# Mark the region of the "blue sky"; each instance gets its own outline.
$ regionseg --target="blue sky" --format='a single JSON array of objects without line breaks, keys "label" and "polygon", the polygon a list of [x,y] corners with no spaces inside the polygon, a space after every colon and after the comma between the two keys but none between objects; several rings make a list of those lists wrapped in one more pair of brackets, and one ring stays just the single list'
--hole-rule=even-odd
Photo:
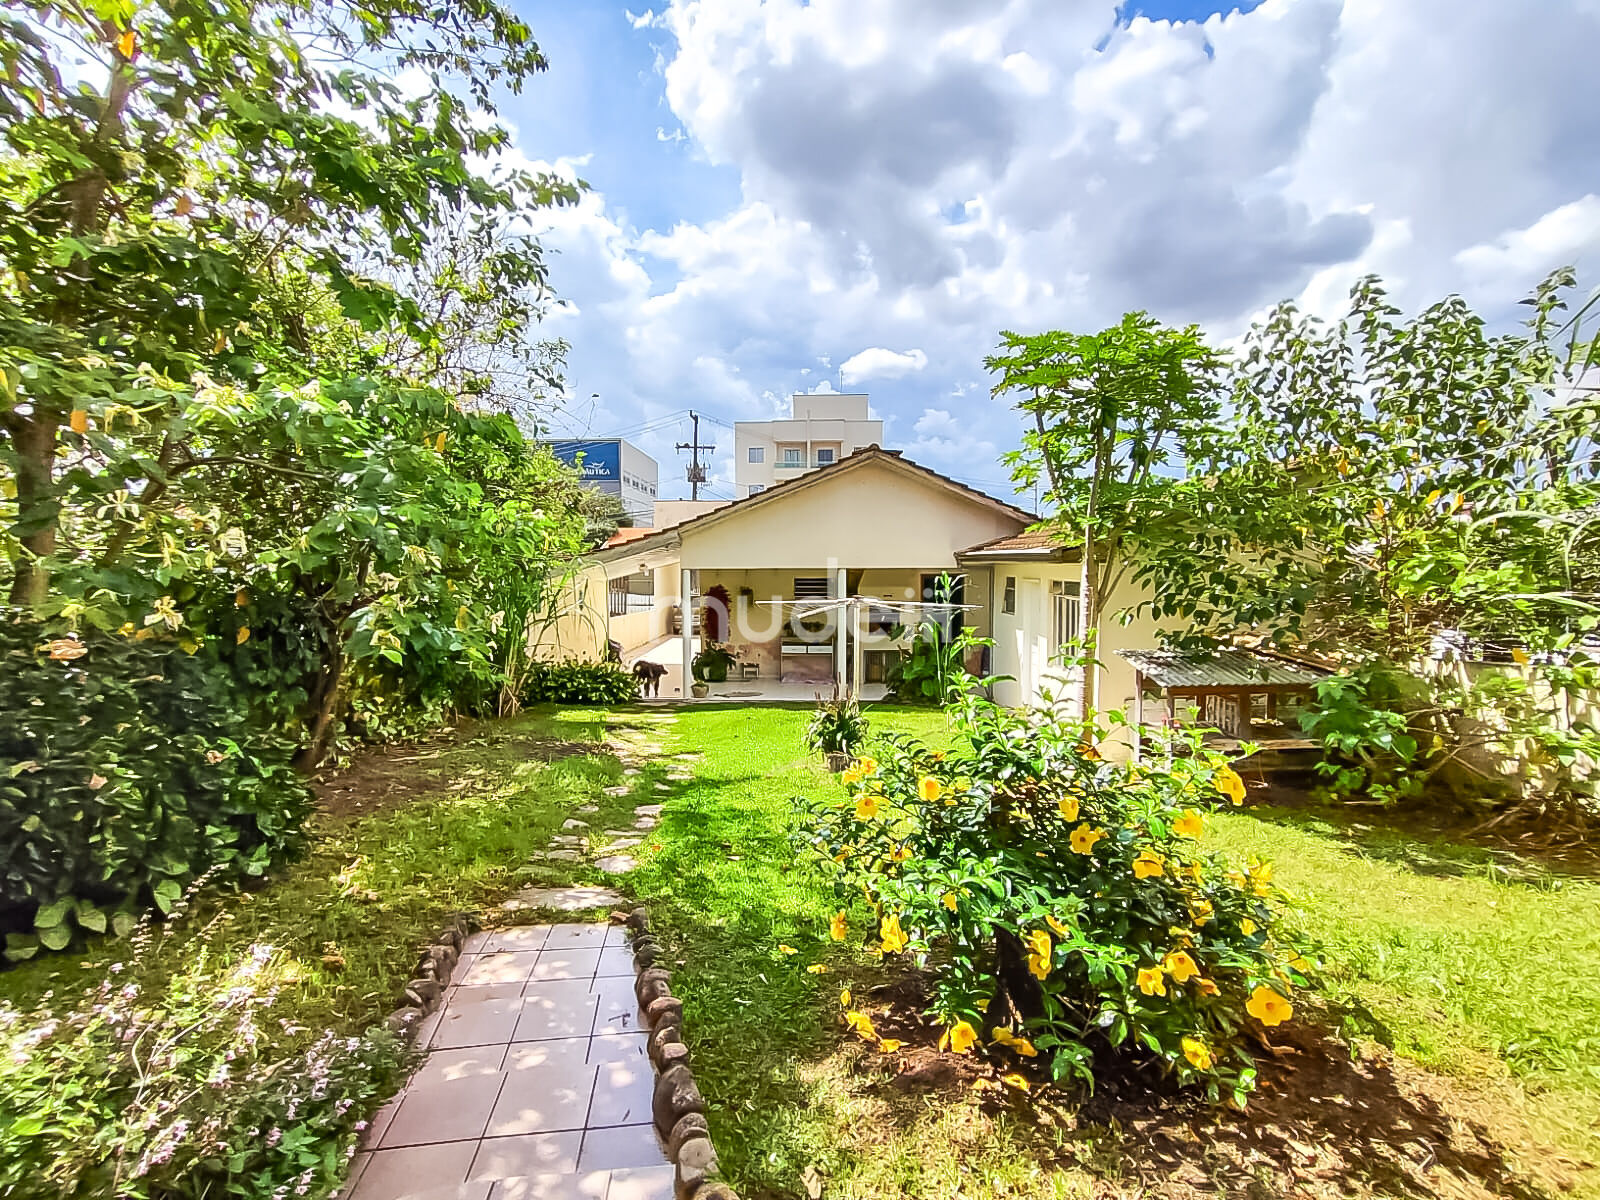
[{"label": "blue sky", "polygon": [[[1600,43],[1600,10],[1592,0],[1546,0],[1536,12],[1498,0],[1269,0],[1218,7],[1175,0],[811,0],[655,0],[656,7],[526,0],[519,6],[551,59],[551,71],[503,103],[523,157],[581,176],[593,189],[577,210],[542,218],[556,289],[571,302],[546,328],[571,343],[568,408],[555,421],[561,432],[602,434],[656,425],[637,440],[660,461],[664,495],[681,493],[681,412],[691,406],[725,422],[774,416],[792,391],[840,386],[869,392],[892,447],[991,492],[1007,490],[997,456],[1017,443],[1016,417],[990,396],[981,363],[1000,329],[1099,328],[1133,307],[1172,321],[1198,321],[1225,343],[1281,297],[1331,312],[1356,276],[1377,270],[1409,306],[1457,289],[1493,316],[1508,316],[1530,283],[1559,262],[1591,264],[1600,248],[1600,89],[1583,48]],[[731,492],[730,438],[721,439],[712,490]]]}]

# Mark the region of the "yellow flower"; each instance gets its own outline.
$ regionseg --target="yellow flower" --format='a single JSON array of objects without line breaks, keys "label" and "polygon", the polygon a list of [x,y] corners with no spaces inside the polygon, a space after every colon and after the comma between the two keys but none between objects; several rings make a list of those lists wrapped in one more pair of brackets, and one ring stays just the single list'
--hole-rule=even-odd
[{"label": "yellow flower", "polygon": [[852,999],[852,993],[847,987],[840,992],[840,1002],[841,1008],[849,1009]]},{"label": "yellow flower", "polygon": [[1028,1080],[1020,1074],[1016,1073],[1010,1073],[1002,1076],[1002,1082],[1008,1086],[1021,1091],[1025,1092],[1029,1091],[1031,1086]]},{"label": "yellow flower", "polygon": [[930,776],[924,776],[918,783],[918,794],[921,800],[930,803],[938,800],[944,793],[943,785],[936,779]]},{"label": "yellow flower", "polygon": [[872,1021],[866,1014],[858,1011],[849,1011],[845,1013],[845,1018],[854,1032],[864,1040],[875,1041],[877,1037],[876,1031]]},{"label": "yellow flower", "polygon": [[1181,1043],[1184,1056],[1196,1070],[1208,1070],[1212,1067],[1213,1059],[1212,1052],[1205,1042],[1195,1037],[1186,1036],[1181,1039]]},{"label": "yellow flower", "polygon": [[829,973],[830,969],[827,965],[818,963],[809,965],[805,968],[808,973],[815,975],[820,975]]},{"label": "yellow flower", "polygon": [[777,948],[780,953],[786,956],[795,955],[798,951],[794,947],[784,944],[779,944]]},{"label": "yellow flower", "polygon": [[848,927],[846,911],[841,910],[834,915],[830,922],[830,934],[833,941],[842,942],[846,938]]},{"label": "yellow flower", "polygon": [[876,760],[869,756],[863,756],[857,761],[856,766],[860,778],[875,775],[879,769]]},{"label": "yellow flower", "polygon": [[894,863],[902,863],[908,860],[912,857],[912,851],[906,844],[900,844],[894,848],[890,855],[890,861]]},{"label": "yellow flower", "polygon": [[1247,937],[1253,935],[1257,929],[1256,923],[1251,918],[1242,918],[1240,924],[1240,929],[1242,934]]},{"label": "yellow flower", "polygon": [[1227,797],[1236,806],[1241,805],[1245,797],[1245,786],[1241,777],[1231,767],[1224,765],[1215,772],[1213,782],[1218,792]]},{"label": "yellow flower", "polygon": [[1264,985],[1259,985],[1254,989],[1246,1005],[1247,1012],[1265,1026],[1276,1026],[1292,1018],[1293,1008],[1291,1002],[1274,989]]},{"label": "yellow flower", "polygon": [[1259,897],[1268,896],[1273,876],[1273,869],[1271,864],[1258,860],[1252,860],[1249,871],[1249,877],[1253,885],[1254,894]]},{"label": "yellow flower", "polygon": [[1053,915],[1046,915],[1044,919],[1046,923],[1059,937],[1066,938],[1069,932],[1067,927]]},{"label": "yellow flower", "polygon": [[902,929],[898,915],[891,914],[883,918],[880,927],[880,935],[882,948],[885,953],[900,953],[906,949],[909,939]]},{"label": "yellow flower", "polygon": [[1009,1028],[1001,1027],[995,1030],[994,1039],[996,1043],[1007,1047],[1023,1057],[1036,1057],[1038,1052],[1031,1042],[1026,1038],[1016,1035]]},{"label": "yellow flower", "polygon": [[1287,960],[1287,965],[1291,968],[1302,972],[1311,971],[1314,967],[1314,963],[1304,957],[1303,955],[1296,953],[1293,957]]},{"label": "yellow flower", "polygon": [[965,1020],[959,1020],[942,1036],[940,1044],[942,1050],[946,1048],[958,1054],[968,1054],[978,1039],[977,1031]]},{"label": "yellow flower", "polygon": [[1092,855],[1095,842],[1105,836],[1104,830],[1090,827],[1086,822],[1077,826],[1072,832],[1070,838],[1070,847],[1073,852],[1083,855]]},{"label": "yellow flower", "polygon": [[236,644],[242,645],[250,639],[251,635],[251,629],[247,626],[241,626],[237,632],[236,637]]},{"label": "yellow flower", "polygon": [[1158,995],[1165,996],[1166,992],[1163,972],[1160,967],[1150,967],[1138,969],[1137,984],[1140,991],[1147,995]]},{"label": "yellow flower", "polygon": [[855,811],[858,819],[867,820],[876,818],[879,814],[881,809],[882,797],[874,793],[864,792],[858,797]]},{"label": "yellow flower", "polygon": [[880,1052],[886,1054],[890,1054],[900,1049],[904,1045],[903,1041],[896,1039],[880,1039],[878,1048]]},{"label": "yellow flower", "polygon": [[1159,876],[1163,874],[1164,868],[1164,859],[1160,854],[1151,849],[1145,848],[1135,859],[1132,864],[1132,869],[1135,877],[1140,879]]},{"label": "yellow flower", "polygon": [[1197,927],[1204,926],[1213,916],[1213,905],[1206,899],[1195,899],[1191,904],[1191,912],[1194,923]]},{"label": "yellow flower", "polygon": [[1080,813],[1080,802],[1077,796],[1072,795],[1062,796],[1058,803],[1058,809],[1063,820],[1069,823],[1077,821]]},{"label": "yellow flower", "polygon": [[1197,839],[1203,836],[1205,831],[1204,819],[1198,810],[1191,808],[1185,810],[1177,820],[1173,822],[1173,832],[1179,836]]},{"label": "yellow flower", "polygon": [[1199,968],[1189,954],[1181,950],[1172,952],[1166,955],[1163,961],[1163,967],[1176,983],[1181,984],[1199,974]]},{"label": "yellow flower", "polygon": [[957,910],[958,906],[958,898],[956,892],[947,892],[941,897],[941,901],[946,908],[953,912]]},{"label": "yellow flower", "polygon": [[1031,932],[1028,939],[1031,949],[1027,961],[1030,972],[1041,981],[1047,978],[1051,970],[1053,946],[1049,934],[1041,930]]},{"label": "yellow flower", "polygon": [[853,785],[861,781],[863,775],[857,766],[850,766],[841,773],[841,781],[847,785]]},{"label": "yellow flower", "polygon": [[1220,991],[1216,984],[1209,979],[1203,977],[1198,979],[1196,984],[1198,992],[1202,995],[1207,996],[1212,996],[1219,995]]},{"label": "yellow flower", "polygon": [[1203,873],[1202,864],[1198,862],[1193,862],[1183,868],[1183,873],[1187,875],[1197,885],[1204,882]]}]

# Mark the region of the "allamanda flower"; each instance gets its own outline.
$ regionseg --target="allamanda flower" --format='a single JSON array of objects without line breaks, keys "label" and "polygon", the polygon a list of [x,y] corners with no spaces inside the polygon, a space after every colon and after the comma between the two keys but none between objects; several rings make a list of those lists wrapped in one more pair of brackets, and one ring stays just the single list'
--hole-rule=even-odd
[{"label": "allamanda flower", "polygon": [[1173,832],[1180,836],[1195,839],[1202,837],[1205,831],[1204,819],[1200,812],[1192,807],[1184,810],[1178,819],[1173,822]]},{"label": "allamanda flower", "polygon": [[978,1040],[978,1034],[971,1024],[964,1020],[959,1020],[947,1030],[941,1038],[940,1045],[941,1049],[948,1049],[958,1054],[967,1054]]},{"label": "allamanda flower", "polygon": [[1080,813],[1080,801],[1076,795],[1065,795],[1058,802],[1058,809],[1063,820],[1070,823],[1077,821]]},{"label": "allamanda flower", "polygon": [[1161,876],[1164,871],[1164,858],[1154,850],[1147,848],[1139,853],[1132,863],[1132,869],[1135,877],[1140,879]]},{"label": "allamanda flower", "polygon": [[1027,961],[1028,968],[1031,974],[1041,981],[1047,978],[1051,970],[1053,947],[1049,934],[1041,930],[1031,932],[1028,939],[1030,950]]},{"label": "allamanda flower", "polygon": [[1180,985],[1189,979],[1199,975],[1199,968],[1189,954],[1181,950],[1168,953],[1163,960],[1163,969]]},{"label": "allamanda flower", "polygon": [[856,766],[859,771],[862,778],[876,774],[879,768],[876,760],[870,756],[863,756],[857,760]]},{"label": "allamanda flower", "polygon": [[1008,1028],[1001,1026],[994,1031],[993,1042],[1007,1047],[1023,1057],[1037,1057],[1038,1051],[1027,1038],[1016,1035]]},{"label": "allamanda flower", "polygon": [[854,1032],[864,1040],[873,1041],[877,1039],[876,1030],[869,1016],[862,1012],[856,1011],[849,1011],[845,1013],[845,1018]]},{"label": "allamanda flower", "polygon": [[1106,832],[1102,829],[1092,828],[1086,823],[1078,825],[1072,832],[1070,838],[1070,848],[1075,853],[1083,855],[1089,855],[1093,853],[1095,842],[1104,837]]},{"label": "allamanda flower", "polygon": [[1265,985],[1258,985],[1253,991],[1246,1005],[1247,1012],[1264,1026],[1276,1026],[1290,1019],[1293,1014],[1293,1006],[1290,1001],[1274,989]]},{"label": "allamanda flower", "polygon": [[1149,996],[1166,996],[1166,990],[1162,968],[1158,967],[1139,968],[1137,978],[1137,985],[1140,991]]},{"label": "allamanda flower", "polygon": [[1218,792],[1225,796],[1236,806],[1241,805],[1245,797],[1245,785],[1238,773],[1229,766],[1224,765],[1218,769],[1213,778],[1213,782]]},{"label": "allamanda flower", "polygon": [[1213,1064],[1213,1056],[1209,1047],[1201,1039],[1185,1035],[1181,1040],[1182,1050],[1185,1058],[1198,1070],[1209,1070]]},{"label": "allamanda flower", "polygon": [[883,918],[880,927],[880,936],[882,949],[886,953],[899,953],[905,950],[910,941],[903,931],[897,914],[891,914]]},{"label": "allamanda flower", "polygon": [[833,941],[838,942],[845,940],[848,928],[847,915],[845,911],[841,910],[834,915],[830,922],[830,935]]},{"label": "allamanda flower", "polygon": [[918,783],[918,794],[921,800],[928,803],[936,802],[944,793],[944,789],[940,781],[930,776],[924,776]]},{"label": "allamanda flower", "polygon": [[1069,932],[1067,926],[1059,920],[1053,915],[1047,914],[1044,919],[1046,923],[1059,937],[1066,938]]},{"label": "allamanda flower", "polygon": [[881,811],[882,797],[876,793],[864,792],[858,797],[855,811],[858,819],[869,820],[878,817]]}]

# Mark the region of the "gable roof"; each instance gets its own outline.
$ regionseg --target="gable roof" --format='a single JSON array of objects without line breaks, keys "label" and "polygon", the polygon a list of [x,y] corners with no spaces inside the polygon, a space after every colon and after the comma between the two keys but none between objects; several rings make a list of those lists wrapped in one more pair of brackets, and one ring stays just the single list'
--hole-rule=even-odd
[{"label": "gable roof", "polygon": [[595,555],[602,562],[675,545],[682,534],[738,516],[761,506],[781,503],[801,491],[825,484],[875,463],[939,487],[967,501],[979,503],[1016,520],[1032,525],[1038,518],[1034,515],[906,458],[898,451],[885,450],[874,444],[796,478],[778,483],[760,492],[735,501],[664,530],[619,544],[602,547]]},{"label": "gable roof", "polygon": [[1069,546],[1061,541],[1058,533],[1048,530],[1025,530],[1017,534],[1007,535],[971,547],[956,554],[957,561],[1075,561],[1078,555],[1076,546]]}]

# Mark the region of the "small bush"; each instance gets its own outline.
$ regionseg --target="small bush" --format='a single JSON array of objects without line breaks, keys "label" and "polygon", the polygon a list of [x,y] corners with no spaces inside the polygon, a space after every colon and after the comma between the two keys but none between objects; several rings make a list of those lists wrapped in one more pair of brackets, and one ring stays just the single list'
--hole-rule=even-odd
[{"label": "small bush", "polygon": [[297,849],[311,796],[289,764],[290,748],[254,730],[224,671],[168,642],[93,632],[53,638],[37,623],[14,614],[0,627],[0,890],[0,927],[7,931],[7,956],[14,959],[69,945],[76,930],[126,932],[149,904],[167,912],[193,878],[219,867],[226,876],[256,876]]},{"label": "small bush", "polygon": [[[1306,982],[1307,964],[1281,934],[1268,864],[1235,870],[1202,847],[1206,813],[1221,795],[1241,802],[1244,784],[1219,756],[1204,751],[1193,733],[1168,765],[1105,762],[1093,749],[1108,731],[1064,714],[1007,710],[970,695],[949,710],[967,745],[945,755],[907,738],[885,738],[878,758],[863,758],[844,775],[849,797],[811,803],[803,837],[839,873],[835,889],[843,902],[864,892],[877,915],[867,943],[875,952],[925,954],[936,972],[936,1015],[947,1025],[950,1048],[965,1053],[981,1042],[993,1053],[1049,1063],[1054,1078],[1092,1079],[1110,1050],[1153,1058],[1184,1082],[1203,1084],[1211,1098],[1243,1103],[1256,1078],[1244,1037],[1252,1026],[1275,1025],[1292,1013],[1291,989]],[[847,1013],[858,1033],[875,1038],[866,1013]],[[847,937],[848,903],[834,920],[833,937]]]},{"label": "small bush", "polygon": [[[108,1200],[324,1195],[341,1178],[363,1115],[396,1085],[404,1055],[397,1040],[381,1026],[357,1038],[318,1034],[275,1015],[276,985],[291,974],[287,961],[269,945],[251,945],[232,962],[212,943],[210,927],[182,940],[184,970],[156,987],[139,982],[140,966],[155,941],[148,923],[133,933],[131,958],[111,964],[104,982],[69,1011],[20,1012],[0,1003],[0,1195],[28,1200],[68,1196]],[[172,938],[176,921],[159,935]]]},{"label": "small bush", "polygon": [[625,703],[638,697],[638,684],[632,675],[617,664],[608,662],[568,661],[559,663],[534,663],[529,668],[521,699],[523,704],[545,703],[587,705],[609,705]]},{"label": "small bush", "polygon": [[820,702],[807,727],[805,734],[805,745],[812,751],[827,754],[856,755],[869,732],[869,720],[860,711],[858,703],[853,697],[842,695],[836,685],[832,699]]}]

